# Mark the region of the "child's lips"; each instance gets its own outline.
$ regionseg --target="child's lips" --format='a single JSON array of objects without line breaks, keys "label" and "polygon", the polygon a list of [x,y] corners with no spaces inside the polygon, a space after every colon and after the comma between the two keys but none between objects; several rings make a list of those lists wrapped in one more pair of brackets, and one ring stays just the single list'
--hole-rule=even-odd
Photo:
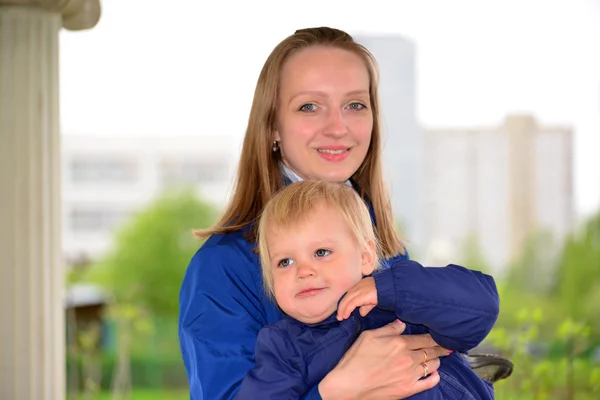
[{"label": "child's lips", "polygon": [[322,292],[325,288],[308,288],[299,292],[296,296],[297,297],[309,297],[317,295]]}]

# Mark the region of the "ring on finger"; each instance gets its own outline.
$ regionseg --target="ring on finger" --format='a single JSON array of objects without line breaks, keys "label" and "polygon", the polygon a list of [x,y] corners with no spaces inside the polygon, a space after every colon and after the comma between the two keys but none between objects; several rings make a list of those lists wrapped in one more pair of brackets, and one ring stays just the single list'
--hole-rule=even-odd
[{"label": "ring on finger", "polygon": [[421,365],[423,366],[424,370],[422,378],[424,378],[429,375],[429,369],[426,363],[422,363]]},{"label": "ring on finger", "polygon": [[422,363],[424,364],[424,363],[428,361],[428,354],[426,350],[424,349],[421,350],[424,352],[424,359]]}]

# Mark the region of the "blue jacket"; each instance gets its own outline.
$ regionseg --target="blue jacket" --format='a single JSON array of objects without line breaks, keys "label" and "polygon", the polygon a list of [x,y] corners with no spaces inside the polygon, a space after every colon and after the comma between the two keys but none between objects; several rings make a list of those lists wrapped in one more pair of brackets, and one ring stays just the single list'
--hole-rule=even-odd
[{"label": "blue jacket", "polygon": [[[253,399],[258,398],[269,400],[298,399],[311,388],[318,384],[336,365],[362,331],[382,327],[398,318],[408,322],[404,334],[430,333],[437,343],[456,352],[441,359],[439,384],[430,390],[414,395],[411,399],[428,400],[439,399],[450,400],[473,399],[485,400],[494,398],[492,385],[482,380],[473,372],[465,359],[457,352],[469,350],[481,342],[493,327],[498,315],[498,298],[495,283],[491,277],[453,265],[440,269],[425,268],[413,261],[398,261],[390,268],[374,275],[378,296],[378,306],[365,317],[361,317],[357,308],[349,319],[339,322],[335,314],[323,322],[312,324],[304,324],[287,316],[282,320],[261,330],[259,334],[255,353],[256,365],[246,376],[236,399]],[[456,282],[468,282],[472,285],[471,300],[463,290],[453,292],[454,286],[439,287],[439,271],[443,271],[443,278]],[[405,279],[416,279],[421,282],[418,286],[421,293],[418,299],[404,290],[406,286]],[[443,300],[445,312],[441,312],[437,303]],[[443,293],[437,296],[429,295],[437,289]]]},{"label": "blue jacket", "polygon": [[[244,238],[247,229],[232,233],[213,235],[203,244],[190,261],[180,292],[179,335],[181,350],[188,378],[191,400],[203,400],[232,399],[238,391],[244,377],[255,365],[254,353],[258,334],[261,329],[282,319],[283,315],[279,309],[268,297],[263,289],[260,261],[254,245]],[[322,400],[315,385],[303,398],[309,400]],[[401,255],[398,259],[407,258]]]},{"label": "blue jacket", "polygon": [[[244,238],[245,230],[233,233],[211,236],[195,254],[189,264],[180,292],[179,338],[182,354],[188,377],[191,400],[232,399],[237,393],[245,376],[255,365],[255,348],[259,331],[264,327],[281,320],[283,316],[275,304],[266,296],[263,286],[258,255],[253,250],[255,246]],[[490,321],[475,314],[456,313],[456,310],[480,310],[485,304],[494,304],[496,311],[498,299],[496,292],[483,287],[480,275],[466,270],[439,268],[430,268],[404,274],[395,291],[401,295],[406,308],[402,315],[412,315],[415,319],[402,319],[418,325],[421,315],[441,314],[435,320],[445,327],[458,323],[452,317],[458,314],[471,317],[470,327],[478,328],[480,321]],[[430,326],[436,342],[449,348],[460,350],[472,347],[484,336],[478,336],[470,343],[460,342],[464,347],[452,345],[453,335],[446,329],[439,329],[435,326]],[[301,398],[306,399],[321,399],[316,384]],[[387,261],[383,265],[393,264],[407,258],[400,256]],[[488,332],[489,326],[481,326],[480,330]]]}]

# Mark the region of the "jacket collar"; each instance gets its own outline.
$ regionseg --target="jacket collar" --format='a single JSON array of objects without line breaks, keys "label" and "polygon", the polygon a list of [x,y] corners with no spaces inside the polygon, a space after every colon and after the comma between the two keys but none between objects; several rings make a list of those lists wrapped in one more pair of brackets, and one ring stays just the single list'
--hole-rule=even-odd
[{"label": "jacket collar", "polygon": [[[295,319],[284,313],[285,318],[287,318],[297,323],[298,324],[306,326],[310,328],[330,328],[338,326],[349,319],[361,321],[364,317],[361,316],[359,312],[359,308],[356,308],[351,314],[349,318],[346,320],[339,321],[337,318],[337,310],[331,315],[324,320],[316,323],[310,324],[304,323]],[[338,300],[338,306],[342,299],[345,297],[346,293]]]},{"label": "jacket collar", "polygon": [[[298,182],[303,180],[302,178],[284,164],[284,163],[280,162],[280,165],[281,173],[284,185],[288,185],[292,183]],[[345,183],[350,186],[355,187],[351,181],[351,179],[348,179]]]}]

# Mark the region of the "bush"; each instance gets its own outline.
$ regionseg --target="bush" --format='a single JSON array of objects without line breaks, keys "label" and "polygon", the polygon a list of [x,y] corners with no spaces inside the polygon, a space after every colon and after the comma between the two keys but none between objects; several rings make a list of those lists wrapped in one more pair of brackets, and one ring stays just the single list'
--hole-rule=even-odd
[{"label": "bush", "polygon": [[[132,387],[139,388],[153,389],[162,388],[183,389],[187,388],[187,378],[184,366],[182,361],[178,353],[177,357],[165,358],[167,357],[160,358],[136,355],[133,355],[131,359],[131,367]],[[100,364],[100,377],[99,388],[102,390],[110,390],[111,383],[116,362],[116,356],[106,354],[99,357]],[[83,387],[82,375],[82,362],[81,358],[68,357],[66,366],[68,381],[73,368],[78,368],[79,383],[68,382],[68,387],[71,388],[77,384],[81,391]]]}]

